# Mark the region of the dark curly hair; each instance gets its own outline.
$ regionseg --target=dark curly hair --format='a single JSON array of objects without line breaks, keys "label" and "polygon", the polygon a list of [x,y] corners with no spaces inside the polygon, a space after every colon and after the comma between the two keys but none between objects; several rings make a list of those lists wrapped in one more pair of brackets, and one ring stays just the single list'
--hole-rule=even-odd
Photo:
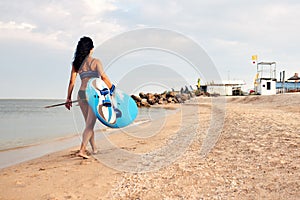
[{"label": "dark curly hair", "polygon": [[74,67],[76,72],[78,71],[81,65],[85,58],[89,55],[90,51],[90,50],[94,48],[93,42],[91,38],[84,36],[86,37],[82,37],[78,43],[76,49],[74,56],[74,60],[72,64],[73,64]]}]

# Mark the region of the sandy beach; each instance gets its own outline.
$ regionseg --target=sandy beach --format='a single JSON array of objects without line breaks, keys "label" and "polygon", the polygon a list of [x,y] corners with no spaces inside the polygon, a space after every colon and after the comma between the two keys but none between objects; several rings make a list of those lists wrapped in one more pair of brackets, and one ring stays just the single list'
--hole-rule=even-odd
[{"label": "sandy beach", "polygon": [[214,131],[214,123],[211,119],[214,107],[213,98],[199,97],[185,104],[168,105],[178,110],[159,120],[122,130],[117,133],[105,135],[104,139],[97,142],[100,152],[89,159],[83,159],[76,156],[77,147],[50,154],[33,160],[2,169],[0,173],[0,200],[38,199],[45,200],[86,199],[90,200],[103,199],[267,199],[288,199],[292,200],[300,198],[300,153],[299,149],[300,141],[300,93],[270,96],[226,97],[225,111],[219,136],[212,138],[214,148],[208,149],[204,158],[202,153],[208,130]]}]

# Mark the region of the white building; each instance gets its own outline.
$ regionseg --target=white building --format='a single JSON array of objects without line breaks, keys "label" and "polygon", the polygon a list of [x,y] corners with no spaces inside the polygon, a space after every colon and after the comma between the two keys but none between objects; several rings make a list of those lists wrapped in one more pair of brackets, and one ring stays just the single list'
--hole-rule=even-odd
[{"label": "white building", "polygon": [[259,78],[261,79],[257,79],[257,83],[256,90],[257,94],[264,95],[272,95],[276,94],[276,79],[266,78]]},{"label": "white building", "polygon": [[214,94],[220,95],[223,96],[242,95],[242,86],[246,84],[245,81],[241,80],[229,80],[227,81],[223,81],[211,82],[211,83],[207,85],[207,92],[213,95]]},{"label": "white building", "polygon": [[255,90],[257,94],[264,95],[272,95],[276,94],[276,62],[259,62],[261,63],[257,63],[257,73],[255,83]]}]

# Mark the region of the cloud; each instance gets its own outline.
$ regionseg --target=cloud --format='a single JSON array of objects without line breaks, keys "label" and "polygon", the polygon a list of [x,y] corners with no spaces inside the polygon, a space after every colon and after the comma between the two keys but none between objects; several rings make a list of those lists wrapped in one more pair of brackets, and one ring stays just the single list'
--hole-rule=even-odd
[{"label": "cloud", "polygon": [[[299,71],[299,60],[300,28],[299,24],[300,14],[300,2],[296,0],[279,1],[261,0],[254,0],[250,2],[231,0],[197,1],[199,0],[181,1],[155,0],[151,1],[143,0],[138,1],[132,0],[78,0],[74,1],[64,0],[43,1],[37,0],[20,1],[16,0],[0,1],[0,47],[9,65],[9,60],[14,58],[6,52],[6,49],[30,49],[30,45],[39,47],[32,56],[28,52],[28,60],[35,60],[37,55],[46,58],[44,54],[58,50],[65,55],[70,55],[68,59],[72,58],[73,51],[79,38],[85,35],[92,37],[97,45],[105,43],[109,38],[129,30],[144,27],[155,27],[177,31],[197,42],[208,53],[225,79],[229,70],[231,78],[244,79],[252,84],[252,79],[255,74],[255,70],[251,64],[251,55],[258,54],[260,61],[277,61],[277,71],[285,69],[287,74],[292,74]],[[63,58],[56,60],[56,54],[50,58],[58,66],[64,65]],[[179,40],[174,40],[174,48],[184,47]],[[121,47],[131,41],[122,41],[117,44]],[[32,67],[38,69],[34,62],[29,62]],[[22,52],[19,53],[16,57],[22,57]],[[13,45],[7,41],[13,40]]]},{"label": "cloud", "polygon": [[37,28],[35,25],[23,22],[22,23],[18,23],[14,21],[6,22],[7,23],[0,21],[0,43],[2,39],[2,41],[9,40],[16,40],[20,42],[20,49],[22,45],[21,41],[30,41],[34,43],[46,46],[49,48],[60,49],[70,49],[68,45],[59,41],[60,36],[62,36],[65,34],[61,31],[52,31],[51,33],[45,34],[40,32],[36,32],[35,29]]},{"label": "cloud", "polygon": [[90,14],[92,13],[93,15],[104,14],[107,12],[109,12],[114,11],[118,9],[116,5],[114,5],[114,2],[116,1],[104,0],[100,1],[96,0],[84,0],[87,6],[87,8]]},{"label": "cloud", "polygon": [[106,13],[117,9],[111,1],[96,1],[92,0],[70,1],[63,0],[61,1],[40,1],[36,0],[24,1],[19,1],[14,0],[10,1],[1,2],[0,13],[0,40],[3,39],[11,38],[23,40],[30,40],[54,47],[64,49],[74,48],[74,41],[77,41],[83,34],[93,36],[99,42],[106,39],[110,35],[121,31],[122,27],[114,21],[104,17]]},{"label": "cloud", "polygon": [[[69,77],[70,65],[77,42],[82,35],[87,35],[93,38],[96,44],[101,42],[111,35],[123,29],[121,25],[117,24],[114,20],[105,16],[107,12],[117,9],[111,1],[97,1],[87,0],[69,1],[65,0],[57,1],[46,1],[32,0],[24,1],[12,0],[10,1],[0,1],[0,50],[2,53],[2,58],[0,62],[0,71],[5,72],[0,74],[0,79],[2,84],[1,88],[4,92],[0,97],[28,97],[42,97],[44,98],[65,96],[65,85]],[[6,86],[18,87],[17,82],[22,82],[22,92],[14,93],[9,90]],[[54,77],[50,76],[54,71],[59,73]],[[15,74],[13,78],[7,76],[7,74]],[[38,83],[43,83],[43,89]]]},{"label": "cloud", "polygon": [[36,26],[31,24],[26,23],[22,23],[18,24],[16,22],[12,21],[5,23],[0,21],[0,29],[5,29],[16,30],[14,29],[18,30],[18,29],[30,31],[34,29],[35,27],[36,29]]}]

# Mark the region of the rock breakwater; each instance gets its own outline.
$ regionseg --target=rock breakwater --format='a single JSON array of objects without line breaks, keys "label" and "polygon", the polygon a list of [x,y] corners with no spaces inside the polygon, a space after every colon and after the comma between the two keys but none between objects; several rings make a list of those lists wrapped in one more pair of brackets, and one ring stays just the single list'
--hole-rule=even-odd
[{"label": "rock breakwater", "polygon": [[188,94],[186,93],[181,93],[173,91],[168,91],[170,92],[165,92],[160,94],[156,93],[145,93],[141,92],[138,96],[134,95],[131,95],[131,96],[135,101],[136,102],[138,107],[151,107],[151,105],[160,104],[160,105],[167,104],[183,103],[191,98],[195,96],[192,92]]}]

